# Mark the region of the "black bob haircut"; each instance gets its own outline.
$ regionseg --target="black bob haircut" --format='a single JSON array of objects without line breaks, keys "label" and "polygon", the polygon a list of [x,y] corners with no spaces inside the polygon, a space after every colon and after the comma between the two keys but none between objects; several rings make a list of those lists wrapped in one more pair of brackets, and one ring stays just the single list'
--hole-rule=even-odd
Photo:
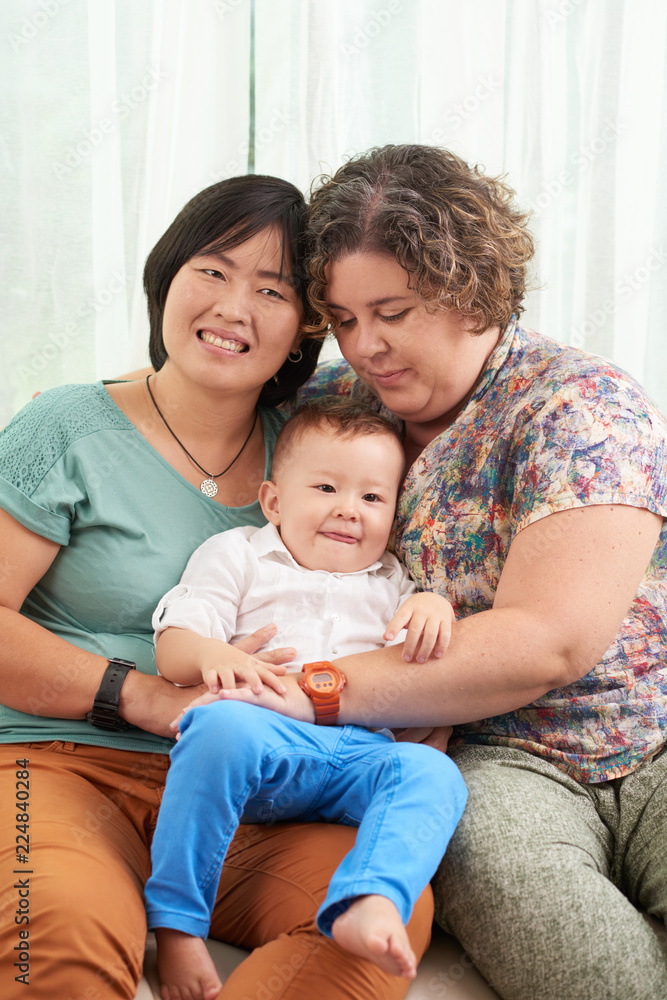
[{"label": "black bob haircut", "polygon": [[[222,252],[235,248],[269,227],[276,227],[282,235],[281,269],[288,270],[304,307],[304,326],[311,320],[312,309],[308,301],[306,272],[301,265],[303,232],[305,227],[306,204],[302,194],[294,185],[282,179],[261,175],[245,175],[218,182],[198,193],[185,206],[148,255],[144,270],[144,287],[147,298],[150,327],[149,352],[152,365],[157,372],[167,360],[162,325],[166,299],[173,278],[186,262],[204,251]],[[264,384],[259,399],[261,405],[277,405],[289,399],[314,371],[322,344],[322,338],[304,338],[299,345],[302,356],[298,362],[286,360],[274,377]]]}]

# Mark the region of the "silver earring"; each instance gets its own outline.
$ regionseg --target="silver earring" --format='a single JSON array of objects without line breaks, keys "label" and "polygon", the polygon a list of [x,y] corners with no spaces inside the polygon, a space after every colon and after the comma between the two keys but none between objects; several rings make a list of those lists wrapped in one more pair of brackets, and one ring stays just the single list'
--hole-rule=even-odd
[{"label": "silver earring", "polygon": [[298,363],[302,360],[303,356],[301,349],[298,348],[295,356],[292,356],[292,351],[288,356],[288,360],[293,363]]}]

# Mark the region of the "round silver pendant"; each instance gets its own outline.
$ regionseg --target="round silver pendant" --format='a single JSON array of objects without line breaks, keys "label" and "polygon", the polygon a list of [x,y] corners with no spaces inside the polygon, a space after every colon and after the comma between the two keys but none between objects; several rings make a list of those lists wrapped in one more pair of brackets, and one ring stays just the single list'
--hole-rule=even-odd
[{"label": "round silver pendant", "polygon": [[208,478],[201,482],[200,487],[201,492],[207,497],[212,498],[216,496],[218,492],[218,488],[215,482],[212,479]]}]

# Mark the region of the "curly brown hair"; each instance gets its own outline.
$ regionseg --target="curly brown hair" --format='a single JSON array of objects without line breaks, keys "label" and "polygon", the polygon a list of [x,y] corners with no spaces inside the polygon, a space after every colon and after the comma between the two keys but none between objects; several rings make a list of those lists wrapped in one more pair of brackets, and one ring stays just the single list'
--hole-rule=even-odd
[{"label": "curly brown hair", "polygon": [[453,308],[472,319],[471,333],[481,333],[493,326],[506,326],[513,314],[520,315],[526,288],[527,263],[534,254],[534,240],[527,228],[528,215],[512,205],[514,191],[500,178],[492,178],[448,150],[422,145],[389,145],[366,152],[346,162],[333,176],[323,175],[313,183],[308,215],[307,255],[311,278],[308,295],[318,319],[308,330],[315,334],[336,323],[326,303],[326,267],[330,263],[357,252],[389,254],[408,272],[410,285],[420,301],[430,308]]}]

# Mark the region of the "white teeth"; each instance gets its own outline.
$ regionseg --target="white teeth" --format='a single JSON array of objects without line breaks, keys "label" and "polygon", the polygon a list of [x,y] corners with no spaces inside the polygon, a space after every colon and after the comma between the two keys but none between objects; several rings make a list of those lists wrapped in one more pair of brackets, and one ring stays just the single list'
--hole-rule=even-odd
[{"label": "white teeth", "polygon": [[231,340],[227,340],[204,331],[200,331],[200,336],[203,341],[212,345],[239,353],[245,351],[247,345]]}]

